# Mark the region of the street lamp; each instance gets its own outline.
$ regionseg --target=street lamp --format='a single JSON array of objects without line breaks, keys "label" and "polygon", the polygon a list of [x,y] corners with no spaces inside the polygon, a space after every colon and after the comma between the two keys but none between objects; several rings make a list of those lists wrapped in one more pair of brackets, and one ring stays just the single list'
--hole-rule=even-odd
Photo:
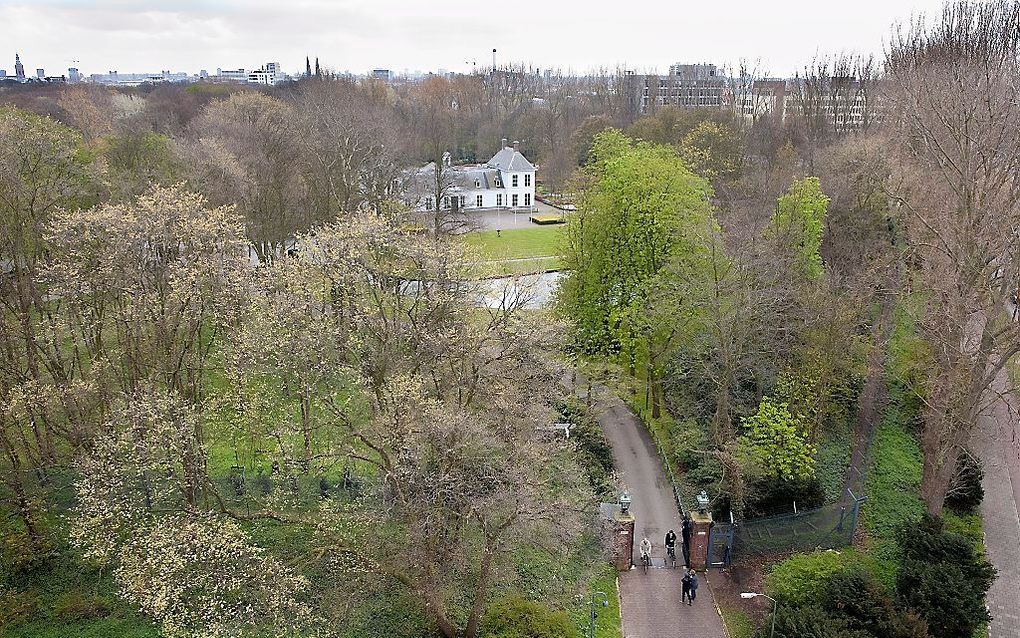
[{"label": "street lamp", "polygon": [[620,509],[622,514],[627,514],[632,501],[629,491],[624,491],[621,495],[619,499]]},{"label": "street lamp", "polygon": [[590,611],[589,634],[589,638],[594,638],[595,634],[595,627],[597,614],[596,611],[596,602],[598,597],[601,597],[601,603],[602,607],[608,607],[608,597],[604,592],[596,591],[591,594],[590,601]]},{"label": "street lamp", "polygon": [[773,602],[773,610],[771,627],[770,638],[774,635],[775,621],[777,609],[777,603],[776,599],[762,593],[748,592],[744,592],[739,595],[744,599],[752,599],[758,597],[763,597]]},{"label": "street lamp", "polygon": [[706,491],[704,489],[695,497],[698,505],[699,511],[702,515],[705,513],[710,501]]}]

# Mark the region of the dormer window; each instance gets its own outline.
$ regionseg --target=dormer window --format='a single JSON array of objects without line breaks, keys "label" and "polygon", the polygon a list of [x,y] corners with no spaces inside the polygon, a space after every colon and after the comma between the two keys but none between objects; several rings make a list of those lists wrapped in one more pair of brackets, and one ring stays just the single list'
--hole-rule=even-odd
[{"label": "dormer window", "polygon": [[496,177],[495,182],[496,187],[502,187],[502,183],[500,178]]},{"label": "dormer window", "polygon": [[475,188],[479,188],[481,187],[481,183],[480,180],[475,180]]}]

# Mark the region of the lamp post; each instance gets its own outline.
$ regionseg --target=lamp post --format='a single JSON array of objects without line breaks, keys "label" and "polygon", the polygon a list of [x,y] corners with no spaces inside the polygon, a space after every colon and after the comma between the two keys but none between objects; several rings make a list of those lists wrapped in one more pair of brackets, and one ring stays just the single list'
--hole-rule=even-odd
[{"label": "lamp post", "polygon": [[744,599],[752,599],[758,597],[763,597],[773,602],[773,610],[771,626],[770,637],[774,636],[775,621],[777,609],[777,603],[776,599],[762,593],[750,592],[744,592],[739,595]]},{"label": "lamp post", "polygon": [[703,514],[705,513],[710,501],[706,491],[703,490],[695,496],[698,506],[699,512]]},{"label": "lamp post", "polygon": [[597,615],[596,606],[597,598],[601,597],[601,603],[603,607],[608,607],[608,597],[604,592],[596,591],[591,594],[590,601],[590,612],[589,633],[588,631],[589,638],[594,638],[595,634],[596,620]]},{"label": "lamp post", "polygon": [[627,514],[629,510],[632,500],[630,493],[628,491],[624,491],[620,496],[619,501],[620,509],[622,514]]}]

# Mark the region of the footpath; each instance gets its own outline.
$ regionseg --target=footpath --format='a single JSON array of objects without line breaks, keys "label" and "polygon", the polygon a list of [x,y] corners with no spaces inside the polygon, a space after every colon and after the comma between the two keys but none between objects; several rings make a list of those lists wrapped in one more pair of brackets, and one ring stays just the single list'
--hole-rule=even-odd
[{"label": "footpath", "polygon": [[674,501],[672,488],[661,465],[653,440],[639,419],[616,397],[604,391],[596,405],[600,424],[612,446],[618,473],[632,496],[631,510],[636,519],[634,563],[638,563],[640,539],[647,537],[653,544],[653,567],[646,571],[635,567],[619,577],[623,634],[625,638],[727,638],[727,633],[717,609],[710,584],[711,573],[699,573],[699,588],[693,606],[680,603],[682,570],[664,567],[664,535],[671,528],[679,535],[681,520]]},{"label": "footpath", "polygon": [[1020,500],[1020,446],[1017,403],[1007,371],[1002,369],[986,395],[988,402],[980,416],[972,440],[974,451],[982,460],[984,469],[983,485],[985,493],[981,506],[987,556],[997,571],[997,576],[988,593],[987,604],[993,618],[989,628],[989,638],[1020,638],[1020,516],[1017,511]]}]

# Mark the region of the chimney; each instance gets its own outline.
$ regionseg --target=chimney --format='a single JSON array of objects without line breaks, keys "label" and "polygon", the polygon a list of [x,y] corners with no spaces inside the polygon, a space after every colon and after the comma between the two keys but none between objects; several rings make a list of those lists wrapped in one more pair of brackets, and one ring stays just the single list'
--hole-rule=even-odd
[{"label": "chimney", "polygon": [[513,150],[516,152],[520,151],[519,150],[519,141],[515,140],[513,143]]},{"label": "chimney", "polygon": [[505,136],[501,141],[501,148],[507,148],[508,144],[508,140]]}]

